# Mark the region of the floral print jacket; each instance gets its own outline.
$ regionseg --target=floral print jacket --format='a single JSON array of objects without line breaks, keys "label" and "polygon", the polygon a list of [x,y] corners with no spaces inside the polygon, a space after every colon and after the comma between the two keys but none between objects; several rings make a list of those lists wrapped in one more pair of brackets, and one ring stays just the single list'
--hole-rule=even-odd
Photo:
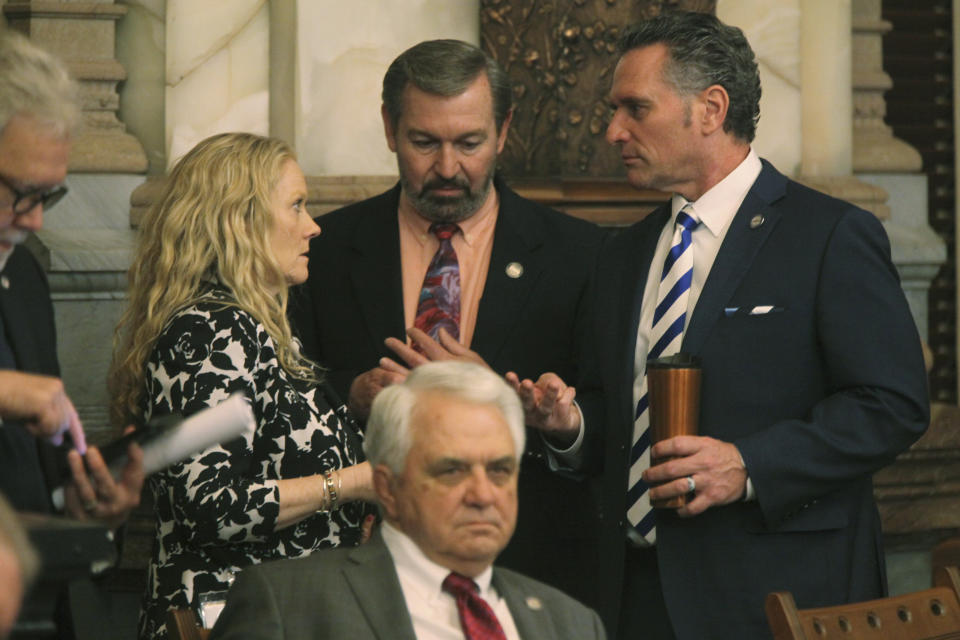
[{"label": "floral print jacket", "polygon": [[214,288],[210,299],[176,313],[159,337],[147,365],[144,411],[145,419],[175,412],[186,416],[225,400],[232,393],[240,391],[251,401],[257,425],[254,432],[207,449],[152,476],[148,482],[154,501],[156,531],[140,619],[140,638],[166,638],[165,619],[167,608],[192,606],[196,611],[203,595],[226,591],[239,569],[263,561],[307,555],[318,549],[359,543],[362,519],[373,508],[362,503],[347,503],[330,514],[318,513],[284,529],[276,530],[279,507],[278,479],[312,475],[362,462],[361,431],[328,385],[311,386],[288,376],[278,363],[273,342],[263,326],[248,313],[230,304],[228,292]]}]

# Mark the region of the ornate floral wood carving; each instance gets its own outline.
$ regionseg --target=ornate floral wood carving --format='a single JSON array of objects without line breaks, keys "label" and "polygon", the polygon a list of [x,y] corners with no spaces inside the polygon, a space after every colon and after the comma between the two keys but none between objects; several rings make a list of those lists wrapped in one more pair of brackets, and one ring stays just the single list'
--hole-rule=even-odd
[{"label": "ornate floral wood carving", "polygon": [[609,106],[606,98],[616,60],[616,42],[625,26],[670,10],[680,9],[713,12],[717,0],[481,0],[481,45],[502,64],[513,81],[515,111],[506,148],[500,158],[501,167],[512,177],[610,177],[623,175],[619,154],[603,140],[609,117]]}]

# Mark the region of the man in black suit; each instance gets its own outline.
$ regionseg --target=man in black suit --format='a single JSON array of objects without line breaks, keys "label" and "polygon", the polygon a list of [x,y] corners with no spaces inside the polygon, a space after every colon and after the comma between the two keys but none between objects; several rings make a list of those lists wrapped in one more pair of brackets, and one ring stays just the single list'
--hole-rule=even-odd
[{"label": "man in black suit", "polygon": [[[756,156],[750,145],[759,113],[760,81],[753,53],[741,31],[705,14],[676,12],[641,24],[625,33],[610,95],[614,109],[606,138],[620,147],[631,185],[673,192],[673,201],[617,236],[604,251],[598,270],[596,369],[607,398],[580,393],[587,434],[581,458],[588,466],[594,453],[602,460],[602,615],[611,634],[623,638],[761,638],[770,636],[764,613],[764,595],[773,590],[790,590],[802,608],[882,597],[886,588],[880,521],[872,492],[871,474],[891,461],[926,430],[929,411],[921,349],[880,222],[869,213],[793,182]],[[679,349],[701,361],[700,435],[676,437],[650,446],[644,430],[646,355],[659,349],[661,312],[680,329],[667,353]],[[517,383],[529,412],[541,414],[540,424],[569,439],[581,425],[569,403],[540,402],[544,384]],[[648,509],[650,499],[689,494],[690,502],[677,510]],[[692,268],[679,274],[665,264],[674,244],[673,260],[692,250]],[[682,307],[676,310],[666,292],[675,280],[684,283],[672,290]],[[678,225],[692,217],[692,232]]]},{"label": "man in black suit", "polygon": [[[388,146],[397,154],[400,182],[393,190],[318,218],[323,232],[311,242],[309,282],[291,300],[292,318],[307,355],[327,367],[329,379],[358,415],[364,418],[373,397],[385,386],[401,381],[409,367],[433,359],[453,357],[480,359],[500,374],[513,370],[526,377],[548,369],[572,378],[577,375],[580,347],[585,331],[587,287],[599,249],[600,233],[595,226],[521,198],[495,176],[496,159],[505,144],[511,116],[511,84],[500,67],[478,48],[456,40],[423,41],[397,57],[384,77],[382,114]],[[594,593],[590,578],[595,567],[594,510],[585,483],[550,473],[539,436],[530,440],[520,478],[521,515],[516,534],[500,560],[503,564],[558,587],[591,604]],[[435,341],[413,327],[410,333],[424,353],[418,353],[405,344],[407,328],[416,326],[418,300],[431,258],[440,246],[429,230],[432,223],[456,223],[459,227],[450,240],[460,264],[459,340],[440,330]]]},{"label": "man in black suit", "polygon": [[58,506],[77,519],[96,518],[116,527],[138,502],[143,478],[139,448],[135,446],[121,481],[114,481],[94,446],[85,455],[89,476],[79,455],[85,451],[82,426],[59,378],[53,311],[45,275],[34,257],[21,244],[28,234],[42,227],[44,211],[64,196],[71,127],[78,117],[75,87],[61,63],[13,31],[0,30],[0,420],[0,489],[19,511],[52,512],[51,487],[61,482],[56,457],[46,439],[60,440],[68,431],[77,450],[70,452],[67,458],[73,476],[64,493],[65,503]]},{"label": "man in black suit", "polygon": [[214,628],[211,638],[242,638],[251,640],[333,638],[413,640],[417,638],[520,638],[532,640],[585,640],[605,637],[599,616],[560,591],[492,564],[512,534],[517,514],[517,476],[525,438],[522,409],[516,395],[500,377],[476,363],[436,362],[419,367],[402,382],[383,391],[374,401],[364,448],[374,469],[374,485],[384,513],[384,523],[371,541],[358,547],[316,552],[308,558],[267,563],[244,570],[228,594],[227,603]]},{"label": "man in black suit", "polygon": [[[95,447],[85,448],[82,425],[59,377],[53,309],[46,277],[33,255],[21,244],[28,234],[42,228],[44,212],[64,195],[72,124],[79,118],[75,86],[61,62],[12,31],[0,29],[0,422],[0,490],[18,511],[60,512],[79,520],[96,519],[111,527],[119,526],[138,502],[143,481],[142,452],[134,445],[129,450],[130,458],[119,479],[114,478]],[[74,637],[64,610],[58,617],[58,637]],[[62,483],[66,463],[70,478],[62,491],[53,490]]]}]

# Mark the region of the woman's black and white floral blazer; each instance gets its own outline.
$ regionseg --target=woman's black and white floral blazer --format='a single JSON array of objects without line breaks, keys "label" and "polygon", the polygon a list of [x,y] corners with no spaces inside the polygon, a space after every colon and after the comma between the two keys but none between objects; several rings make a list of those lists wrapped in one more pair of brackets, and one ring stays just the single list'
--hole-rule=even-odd
[{"label": "woman's black and white floral blazer", "polygon": [[[361,522],[371,506],[349,502],[330,514],[316,514],[282,530],[276,530],[279,507],[278,480],[311,475],[355,464],[363,460],[360,430],[328,385],[311,386],[292,378],[279,366],[273,342],[264,328],[250,314],[234,306],[213,300],[199,303],[176,314],[159,337],[147,366],[144,412],[145,419],[174,412],[189,415],[226,399],[232,393],[242,391],[251,401],[257,425],[255,432],[206,450],[149,478],[155,508],[156,530],[140,621],[140,638],[166,638],[165,619],[167,608],[191,606],[197,610],[201,595],[226,590],[236,573],[245,566],[270,560],[303,556],[319,549],[359,543]],[[211,297],[229,302],[228,292],[214,288]]]}]

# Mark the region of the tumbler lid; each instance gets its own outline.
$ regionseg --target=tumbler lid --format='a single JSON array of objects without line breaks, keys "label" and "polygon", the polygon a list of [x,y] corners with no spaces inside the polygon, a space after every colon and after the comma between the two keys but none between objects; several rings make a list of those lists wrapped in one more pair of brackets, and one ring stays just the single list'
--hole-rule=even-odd
[{"label": "tumbler lid", "polygon": [[648,359],[646,364],[647,369],[656,368],[700,368],[701,364],[700,358],[691,354],[681,352],[668,356],[652,359]]}]

